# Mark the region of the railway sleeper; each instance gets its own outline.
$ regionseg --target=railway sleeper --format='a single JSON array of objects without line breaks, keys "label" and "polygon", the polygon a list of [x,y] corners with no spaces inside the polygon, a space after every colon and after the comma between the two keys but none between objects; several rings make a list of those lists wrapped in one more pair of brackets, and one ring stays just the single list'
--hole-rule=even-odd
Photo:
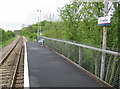
[{"label": "railway sleeper", "polygon": [[24,72],[22,71],[18,71],[17,74],[22,74]]},{"label": "railway sleeper", "polygon": [[2,80],[2,85],[10,85],[10,81],[12,81],[10,79],[6,81],[4,80]]},{"label": "railway sleeper", "polygon": [[13,73],[13,70],[9,71],[2,71],[2,75],[4,73]]},{"label": "railway sleeper", "polygon": [[14,74],[12,73],[8,73],[10,72],[6,73],[3,73],[2,76],[10,76]]},{"label": "railway sleeper", "polygon": [[16,80],[24,80],[24,77],[22,76],[20,77],[16,77]]},{"label": "railway sleeper", "polygon": [[2,74],[2,76],[12,76],[14,74],[12,73],[6,73]]},{"label": "railway sleeper", "polygon": [[24,74],[22,73],[18,73],[17,76],[19,77],[20,76],[24,76]]},{"label": "railway sleeper", "polygon": [[24,80],[17,80],[16,79],[15,84],[24,84]]},{"label": "railway sleeper", "polygon": [[15,84],[15,87],[24,87],[24,84]]}]

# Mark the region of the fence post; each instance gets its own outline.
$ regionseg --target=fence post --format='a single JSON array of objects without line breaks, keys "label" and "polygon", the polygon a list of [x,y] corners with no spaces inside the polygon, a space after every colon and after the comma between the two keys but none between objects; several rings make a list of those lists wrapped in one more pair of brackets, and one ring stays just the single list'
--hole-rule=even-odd
[{"label": "fence post", "polygon": [[46,44],[44,45],[48,46],[48,39],[46,39]]},{"label": "fence post", "polygon": [[54,41],[54,50],[56,50],[56,41]]},{"label": "fence post", "polygon": [[63,42],[62,47],[62,53],[64,56],[65,50],[65,42]]},{"label": "fence post", "polygon": [[48,39],[48,45],[50,49],[50,39]]},{"label": "fence post", "polygon": [[70,52],[69,51],[71,51],[71,44],[69,44],[68,48],[68,58],[70,58]]},{"label": "fence post", "polygon": [[49,39],[47,39],[47,45],[49,48]]},{"label": "fence post", "polygon": [[50,46],[50,50],[52,47],[52,42],[51,41],[53,40],[49,40]]},{"label": "fence post", "polygon": [[46,41],[44,38],[43,45],[45,45]]},{"label": "fence post", "polygon": [[103,52],[102,51],[102,56],[101,65],[100,78],[102,81],[104,77],[104,75],[105,63],[105,55],[107,55]]},{"label": "fence post", "polygon": [[49,39],[47,39],[47,46],[49,46]]},{"label": "fence post", "polygon": [[79,65],[82,66],[82,47],[79,46]]}]

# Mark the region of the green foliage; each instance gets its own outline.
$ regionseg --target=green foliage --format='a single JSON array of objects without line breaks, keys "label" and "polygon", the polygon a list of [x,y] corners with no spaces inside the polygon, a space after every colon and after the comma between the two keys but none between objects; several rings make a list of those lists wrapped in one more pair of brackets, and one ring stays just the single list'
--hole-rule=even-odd
[{"label": "green foliage", "polygon": [[21,31],[21,35],[25,36],[28,40],[29,41],[33,41],[33,39],[37,39],[37,24],[32,24],[34,25],[29,25],[28,27],[24,27]]},{"label": "green foliage", "polygon": [[70,3],[72,4],[67,5],[59,10],[60,12],[61,19],[62,19],[64,23],[63,27],[64,31],[63,31],[65,35],[65,39],[68,38],[66,39],[80,41],[88,44],[92,44],[99,47],[101,46],[102,36],[102,27],[98,26],[97,25],[97,18],[101,16],[103,16],[103,9],[102,9],[104,5],[103,4],[102,2],[98,3],[99,2],[93,2],[89,3],[76,1],[74,2]]},{"label": "green foliage", "polygon": [[[73,0],[68,4],[58,10],[60,15],[61,20],[59,21],[54,22],[52,21],[41,21],[41,27],[43,35],[44,36],[61,39],[64,39],[72,41],[86,45],[94,46],[95,47],[102,48],[103,34],[103,26],[98,26],[98,17],[103,17],[104,15],[104,6],[103,2],[81,2],[78,0]],[[111,22],[109,26],[107,26],[107,49],[120,52],[120,12],[120,4],[119,4],[116,2],[112,2],[111,7],[109,5],[109,11],[113,11],[113,16],[112,14]],[[99,53],[96,55],[93,54],[97,53],[89,50],[83,49],[83,67],[93,73],[96,73],[96,71],[94,71],[95,67],[95,61],[97,65],[97,62],[100,64],[101,57],[101,53]],[[37,34],[38,24],[38,23],[29,26],[22,29],[22,34],[27,36],[31,39],[33,38],[33,34]],[[107,58],[106,56],[106,63],[108,63],[110,58],[110,54]],[[99,69],[97,74],[99,78],[100,66],[100,65],[98,65],[97,68],[99,68]],[[73,57],[72,59],[76,62],[77,62],[76,59],[78,58]],[[37,35],[35,35],[35,38],[37,38]],[[97,61],[96,61],[92,59],[96,59]],[[119,67],[117,66],[115,69],[116,69]],[[75,53],[74,51],[73,53]]]},{"label": "green foliage", "polygon": [[3,29],[0,28],[0,42],[2,46],[2,47],[8,44],[12,41],[13,41],[14,38],[16,38],[16,34],[13,32],[8,30],[6,33]]},{"label": "green foliage", "polygon": [[12,42],[13,41],[18,37],[16,36],[14,37],[13,37],[10,39],[5,41],[0,44],[0,48],[5,46]]}]

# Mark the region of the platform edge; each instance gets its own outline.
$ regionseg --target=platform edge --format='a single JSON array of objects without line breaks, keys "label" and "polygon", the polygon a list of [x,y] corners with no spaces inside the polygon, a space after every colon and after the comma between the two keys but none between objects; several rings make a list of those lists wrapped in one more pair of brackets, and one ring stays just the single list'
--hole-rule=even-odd
[{"label": "platform edge", "polygon": [[24,42],[24,87],[25,89],[30,87],[29,84],[29,75],[28,66],[27,55],[27,51],[26,42]]}]

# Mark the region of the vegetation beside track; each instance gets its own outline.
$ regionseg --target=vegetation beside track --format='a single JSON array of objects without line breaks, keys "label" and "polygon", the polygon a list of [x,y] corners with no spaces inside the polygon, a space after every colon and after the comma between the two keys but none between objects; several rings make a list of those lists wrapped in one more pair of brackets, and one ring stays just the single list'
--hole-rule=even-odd
[{"label": "vegetation beside track", "polygon": [[0,28],[0,48],[6,46],[7,45],[17,38],[17,35],[13,32],[8,30],[7,32]]},{"label": "vegetation beside track", "polygon": [[3,47],[7,45],[13,41],[18,37],[16,36],[12,38],[11,39],[4,42],[2,42],[0,47]]}]

